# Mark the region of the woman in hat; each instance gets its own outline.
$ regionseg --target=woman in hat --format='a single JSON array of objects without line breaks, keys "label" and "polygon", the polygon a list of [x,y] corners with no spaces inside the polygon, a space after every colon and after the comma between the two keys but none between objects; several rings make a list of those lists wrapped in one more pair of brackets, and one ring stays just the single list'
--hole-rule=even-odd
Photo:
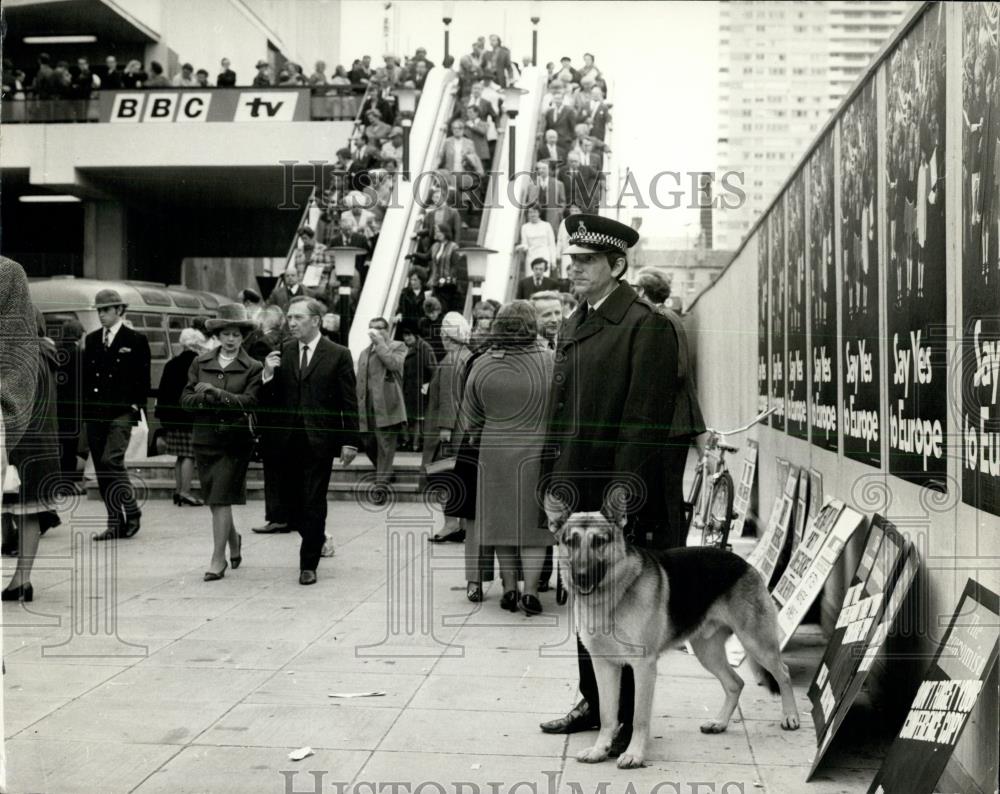
[{"label": "woman in hat", "polygon": [[206,340],[203,334],[195,328],[185,328],[180,332],[179,343],[181,351],[164,365],[157,393],[156,414],[164,431],[164,453],[175,456],[175,479],[176,489],[173,496],[175,505],[200,506],[204,503],[190,493],[194,469],[194,453],[192,435],[192,415],[181,407],[181,397],[188,381],[188,374],[192,363],[196,357],[207,349]]},{"label": "woman in hat", "polygon": [[[478,450],[478,477],[473,537],[465,538],[480,547],[480,558],[467,571],[467,578],[482,570],[494,551],[499,561],[503,593],[499,606],[508,611],[520,610],[530,616],[543,612],[537,590],[548,546],[553,545],[552,535],[544,526],[535,496],[541,472],[550,385],[553,377],[554,353],[538,341],[536,312],[529,301],[516,300],[501,307],[492,323],[490,347],[473,361],[465,386],[461,407],[461,423],[468,442]],[[523,570],[524,592],[517,592],[518,566]],[[473,601],[474,583],[470,580],[467,594]]]},{"label": "woman in hat", "polygon": [[228,543],[231,565],[236,570],[242,561],[242,539],[234,527],[231,505],[245,503],[246,474],[253,446],[249,412],[256,406],[263,366],[242,349],[243,337],[256,326],[241,303],[219,306],[218,316],[207,321],[207,329],[215,334],[220,343],[216,349],[198,356],[191,365],[181,402],[182,406],[195,414],[193,426],[193,444],[202,495],[212,514],[214,546],[210,566],[203,576],[206,582],[223,578],[227,567],[226,548]]}]

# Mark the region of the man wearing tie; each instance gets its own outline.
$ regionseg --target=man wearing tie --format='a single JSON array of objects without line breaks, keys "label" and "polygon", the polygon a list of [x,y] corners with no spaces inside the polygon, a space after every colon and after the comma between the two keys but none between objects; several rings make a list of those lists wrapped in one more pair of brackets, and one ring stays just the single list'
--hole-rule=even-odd
[{"label": "man wearing tie", "polygon": [[567,200],[570,204],[577,204],[585,214],[596,214],[598,208],[601,192],[598,173],[588,165],[581,165],[580,155],[572,149],[567,156],[567,165],[561,176],[561,180],[565,188]]},{"label": "man wearing tie", "polygon": [[83,407],[88,445],[94,464],[100,493],[108,515],[107,530],[94,538],[99,541],[133,537],[139,531],[141,515],[124,461],[132,428],[138,421],[140,409],[145,407],[150,384],[150,349],[146,337],[126,326],[123,321],[127,305],[116,290],[107,289],[97,292],[95,305],[102,328],[86,335],[83,360]]},{"label": "man wearing tie", "polygon": [[[481,177],[485,172],[480,158],[476,155],[475,146],[472,140],[465,136],[465,121],[456,118],[451,124],[452,136],[446,139],[444,145],[438,167],[448,171],[451,175],[451,185],[455,187],[457,174],[473,171]],[[463,181],[462,188],[467,191],[471,185]]]},{"label": "man wearing tie", "polygon": [[559,226],[562,221],[562,213],[567,201],[564,185],[550,176],[550,169],[547,160],[536,161],[536,171],[534,187],[536,192],[535,197],[530,197],[529,204],[536,203],[541,207],[542,219],[546,221],[552,226],[554,235],[558,233]]},{"label": "man wearing tie", "polygon": [[560,90],[553,90],[553,96],[552,103],[545,115],[545,129],[557,131],[559,143],[568,148],[574,136],[574,127],[576,123],[576,115],[571,107],[564,102],[564,92]]},{"label": "man wearing tie", "polygon": [[551,171],[555,169],[565,160],[566,151],[558,142],[558,133],[554,130],[547,130],[544,134],[544,141],[538,147],[536,160],[547,160]]},{"label": "man wearing tie", "polygon": [[304,585],[316,584],[316,572],[324,543],[327,511],[327,494],[333,461],[338,452],[342,463],[348,466],[355,457],[359,446],[355,375],[349,349],[321,336],[320,327],[324,306],[313,298],[297,297],[289,304],[287,319],[292,338],[264,359],[262,411],[272,412],[271,425],[285,427],[285,478],[290,526],[301,535],[299,584]]},{"label": "man wearing tie", "polygon": [[360,354],[358,365],[357,392],[360,426],[365,439],[365,452],[376,468],[376,485],[385,487],[390,483],[399,434],[407,420],[402,385],[406,348],[402,341],[390,341],[388,321],[378,316],[370,322],[368,333],[372,344]]},{"label": "man wearing tie", "polygon": [[548,261],[540,257],[534,259],[531,263],[532,275],[521,280],[517,285],[516,296],[517,300],[529,299],[537,292],[558,290],[558,281],[545,275],[548,265]]}]

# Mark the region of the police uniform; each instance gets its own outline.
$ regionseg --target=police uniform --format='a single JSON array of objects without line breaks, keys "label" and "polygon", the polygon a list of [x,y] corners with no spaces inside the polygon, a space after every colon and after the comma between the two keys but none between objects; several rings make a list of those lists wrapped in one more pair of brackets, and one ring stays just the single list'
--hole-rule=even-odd
[{"label": "police uniform", "polygon": [[[623,281],[594,306],[584,298],[559,332],[547,440],[548,462],[540,488],[569,495],[573,511],[598,511],[610,487],[623,485],[628,494],[626,534],[635,545],[665,549],[674,544],[680,528],[670,526],[672,516],[681,515],[677,505],[671,505],[664,484],[670,457],[672,426],[678,389],[678,337],[671,322]],[[570,236],[566,254],[612,253],[624,257],[640,237],[634,229],[610,219],[591,215],[573,215],[565,220]],[[580,689],[584,699],[566,717],[542,724],[543,732],[570,733],[599,725],[597,687],[590,658],[581,643],[579,647]],[[624,727],[619,736],[630,736],[634,688],[630,667],[623,672],[619,718]]]},{"label": "police uniform", "polygon": [[[150,384],[150,349],[146,337],[128,327],[120,320],[111,330],[103,327],[86,335],[83,356],[83,393],[82,406],[89,449],[93,460],[100,493],[108,514],[107,531],[96,536],[95,540],[108,540],[120,537],[131,537],[139,531],[141,515],[125,465],[124,456],[130,440],[132,426],[137,423],[140,408],[145,406]],[[94,303],[97,309],[118,305],[127,306],[116,290],[100,290]]]}]

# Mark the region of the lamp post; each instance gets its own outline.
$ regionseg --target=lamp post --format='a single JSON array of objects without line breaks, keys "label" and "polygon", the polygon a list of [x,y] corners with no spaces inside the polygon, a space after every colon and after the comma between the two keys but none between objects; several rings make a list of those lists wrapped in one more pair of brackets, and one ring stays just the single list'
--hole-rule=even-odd
[{"label": "lamp post", "polygon": [[442,9],[443,15],[442,20],[445,26],[444,35],[444,58],[447,59],[449,55],[450,35],[449,27],[453,17],[454,3],[446,1],[442,3]]},{"label": "lamp post", "polygon": [[532,33],[532,65],[537,67],[538,35],[538,24],[540,21],[540,16],[538,12],[540,4],[536,1],[531,4],[531,21],[533,26]]},{"label": "lamp post", "polygon": [[356,272],[356,264],[358,255],[367,253],[366,249],[350,246],[335,246],[330,249],[334,255],[334,271],[339,283],[338,292],[338,302],[340,318],[340,338],[346,346],[349,335],[352,319],[351,295],[353,278]]},{"label": "lamp post", "polygon": [[401,125],[403,129],[403,162],[402,177],[405,181],[409,181],[410,177],[409,150],[410,132],[412,126],[418,92],[415,88],[405,87],[399,87],[395,91],[401,118]]},{"label": "lamp post", "polygon": [[508,179],[512,179],[516,171],[515,145],[516,141],[516,126],[514,121],[517,117],[521,95],[529,93],[525,90],[514,86],[509,86],[502,91],[502,98],[505,112],[509,120],[507,133],[510,141],[509,148]]},{"label": "lamp post", "polygon": [[459,248],[460,252],[466,259],[469,278],[472,288],[472,294],[471,309],[481,300],[482,290],[482,285],[486,278],[487,258],[490,254],[496,254],[496,250],[476,245]]}]

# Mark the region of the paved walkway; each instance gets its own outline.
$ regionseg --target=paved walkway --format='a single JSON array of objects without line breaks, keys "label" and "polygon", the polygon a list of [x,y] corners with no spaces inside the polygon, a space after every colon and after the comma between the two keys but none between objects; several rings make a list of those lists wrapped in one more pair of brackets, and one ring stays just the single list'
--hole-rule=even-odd
[{"label": "paved walkway", "polygon": [[[649,791],[664,781],[658,792],[864,792],[878,765],[882,749],[867,750],[862,719],[849,745],[833,752],[816,782],[803,782],[815,745],[804,690],[823,646],[818,632],[802,629],[787,653],[797,687],[804,728],[792,734],[779,730],[780,702],[752,683],[744,691],[740,714],[725,735],[703,736],[697,725],[719,705],[722,688],[687,654],[672,651],[661,660],[648,768],[625,773],[611,763],[582,765],[573,757],[593,735],[549,736],[538,732],[537,722],[564,713],[575,701],[575,646],[552,593],[542,596],[546,614],[531,619],[499,610],[497,583],[488,589],[485,603],[473,606],[465,599],[460,546],[430,547],[423,539],[436,520],[422,505],[410,503],[376,511],[345,503],[333,504],[329,524],[338,555],[322,561],[317,587],[297,585],[297,535],[257,536],[244,529],[244,565],[217,583],[201,581],[210,553],[209,511],[156,502],[146,507],[142,532],[133,540],[94,545],[85,537],[101,526],[99,502],[85,501],[68,509],[62,526],[43,538],[33,605],[4,604],[6,729],[11,792],[172,792],[376,792],[362,782],[409,784],[394,791],[430,794],[589,794],[606,781],[606,794]],[[261,518],[261,502],[236,509],[237,524],[246,529]],[[288,752],[307,745],[316,753],[299,763],[288,760]],[[331,693],[385,692],[380,697],[332,698]],[[4,559],[4,578],[8,579],[13,560]]]}]

